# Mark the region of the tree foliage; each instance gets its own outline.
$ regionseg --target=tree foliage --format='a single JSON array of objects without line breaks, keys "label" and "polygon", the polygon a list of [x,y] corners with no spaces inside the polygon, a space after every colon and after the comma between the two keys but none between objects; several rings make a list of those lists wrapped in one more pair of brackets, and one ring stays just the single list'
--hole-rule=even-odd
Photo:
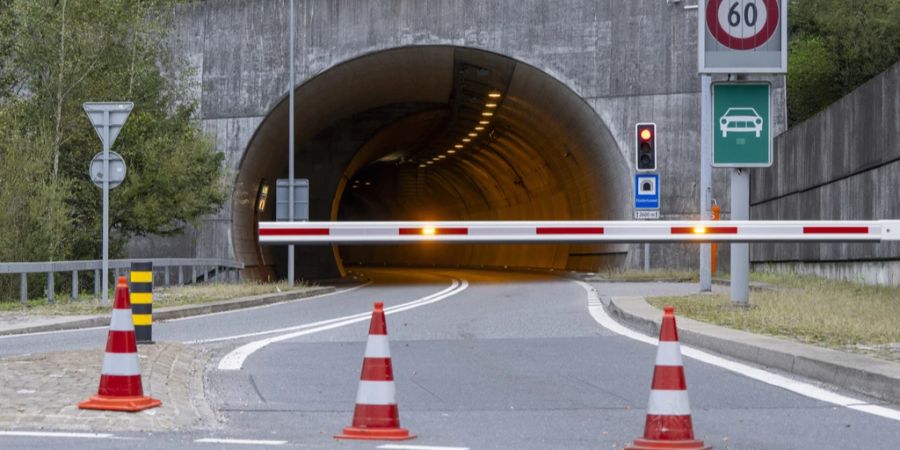
[{"label": "tree foliage", "polygon": [[789,68],[787,78],[789,119],[791,123],[799,122],[813,115],[900,60],[900,0],[791,0],[789,6]]},{"label": "tree foliage", "polygon": [[189,71],[173,57],[171,31],[176,0],[0,0],[0,206],[0,260],[86,259],[99,257],[101,230],[101,195],[86,173],[90,158],[103,148],[81,107],[84,101],[134,101],[135,108],[112,149],[124,157],[129,171],[123,185],[111,191],[111,227],[115,250],[133,235],[179,233],[187,224],[218,210],[224,202],[223,161],[195,118],[196,102],[185,88]]}]

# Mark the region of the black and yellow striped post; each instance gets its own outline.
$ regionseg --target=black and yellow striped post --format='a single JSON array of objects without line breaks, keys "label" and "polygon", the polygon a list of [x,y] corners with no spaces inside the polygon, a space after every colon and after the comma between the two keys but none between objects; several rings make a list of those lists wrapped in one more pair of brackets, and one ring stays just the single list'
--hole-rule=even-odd
[{"label": "black and yellow striped post", "polygon": [[137,343],[152,343],[152,329],[153,271],[152,262],[135,262],[131,264],[130,280],[131,284],[130,291],[130,296],[135,333]]}]

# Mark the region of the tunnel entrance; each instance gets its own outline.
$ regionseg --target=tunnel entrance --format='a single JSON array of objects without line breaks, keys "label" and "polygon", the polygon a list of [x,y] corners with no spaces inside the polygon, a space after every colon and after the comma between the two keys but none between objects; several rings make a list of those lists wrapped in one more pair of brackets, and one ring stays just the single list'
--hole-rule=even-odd
[{"label": "tunnel entrance", "polygon": [[[476,49],[445,46],[402,47],[365,55],[335,66],[298,86],[295,91],[296,177],[310,179],[310,220],[599,220],[624,219],[631,209],[621,201],[630,193],[630,169],[612,135],[593,109],[572,89],[540,69],[505,56]],[[325,278],[343,275],[345,265],[496,267],[592,270],[624,265],[625,247],[620,245],[437,245],[297,247],[297,277]],[[256,238],[256,222],[274,219],[274,180],[287,177],[288,104],[286,96],[265,118],[250,141],[237,171],[232,206],[232,233],[236,256],[246,264],[249,277],[272,279],[285,276],[285,247],[261,247]]]}]

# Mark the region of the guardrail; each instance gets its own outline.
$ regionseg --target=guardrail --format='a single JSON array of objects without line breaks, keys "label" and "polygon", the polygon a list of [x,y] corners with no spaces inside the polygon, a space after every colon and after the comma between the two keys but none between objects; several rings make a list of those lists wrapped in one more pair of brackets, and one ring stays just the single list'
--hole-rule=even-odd
[{"label": "guardrail", "polygon": [[[180,285],[211,281],[239,281],[244,264],[238,261],[222,259],[162,258],[147,258],[145,259],[129,259],[109,260],[109,268],[117,276],[128,272],[133,262],[152,262],[155,285],[171,286],[173,269],[177,275],[175,284]],[[100,297],[102,260],[80,260],[78,261],[29,262],[0,263],[0,274],[20,274],[20,300],[23,304],[27,302],[28,292],[27,274],[32,273],[47,273],[47,297],[50,302],[55,301],[55,286],[54,273],[70,271],[72,280],[71,296],[74,300],[79,296],[78,272],[94,271],[94,295]],[[185,270],[190,267],[190,276],[186,283]],[[158,278],[157,273],[161,273],[162,279]]]}]

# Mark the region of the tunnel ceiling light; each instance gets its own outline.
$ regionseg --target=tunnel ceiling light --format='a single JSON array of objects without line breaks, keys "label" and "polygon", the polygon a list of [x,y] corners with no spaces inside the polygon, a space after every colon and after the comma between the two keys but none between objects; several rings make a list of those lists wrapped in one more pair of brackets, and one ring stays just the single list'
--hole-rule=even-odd
[{"label": "tunnel ceiling light", "polygon": [[433,161],[429,161],[425,163],[428,165],[433,165],[434,163]]},{"label": "tunnel ceiling light", "polygon": [[357,189],[358,187],[358,185],[353,185],[352,187],[353,189]]},{"label": "tunnel ceiling light", "polygon": [[474,130],[478,131],[482,131],[486,128],[483,126],[478,126],[474,128]]},{"label": "tunnel ceiling light", "polygon": [[494,91],[494,92],[489,93],[488,96],[490,98],[500,98],[502,94],[499,92]]},{"label": "tunnel ceiling light", "polygon": [[490,111],[485,111],[480,115],[487,117],[493,116],[494,113]]},{"label": "tunnel ceiling light", "polygon": [[420,169],[421,168],[425,168],[426,166],[426,164],[419,164]]},{"label": "tunnel ceiling light", "polygon": [[447,151],[448,154],[452,154],[456,153],[456,150],[452,149],[448,150]]},{"label": "tunnel ceiling light", "polygon": [[462,149],[464,146],[461,144],[457,144],[453,146],[457,149]]},{"label": "tunnel ceiling light", "polygon": [[473,133],[468,133],[468,136],[471,137],[476,137],[477,135],[477,133],[471,132]]},{"label": "tunnel ceiling light", "polygon": [[468,143],[471,142],[471,139],[467,138],[464,138],[463,140],[462,138],[462,142]]},{"label": "tunnel ceiling light", "polygon": [[497,103],[489,102],[488,104],[487,102],[485,106],[488,108],[495,108],[497,107]]},{"label": "tunnel ceiling light", "polygon": [[371,184],[371,182],[367,182],[369,181],[365,182],[365,184],[366,186],[370,186]]},{"label": "tunnel ceiling light", "polygon": [[446,157],[446,155],[440,155],[436,158],[441,159],[447,158]]}]

